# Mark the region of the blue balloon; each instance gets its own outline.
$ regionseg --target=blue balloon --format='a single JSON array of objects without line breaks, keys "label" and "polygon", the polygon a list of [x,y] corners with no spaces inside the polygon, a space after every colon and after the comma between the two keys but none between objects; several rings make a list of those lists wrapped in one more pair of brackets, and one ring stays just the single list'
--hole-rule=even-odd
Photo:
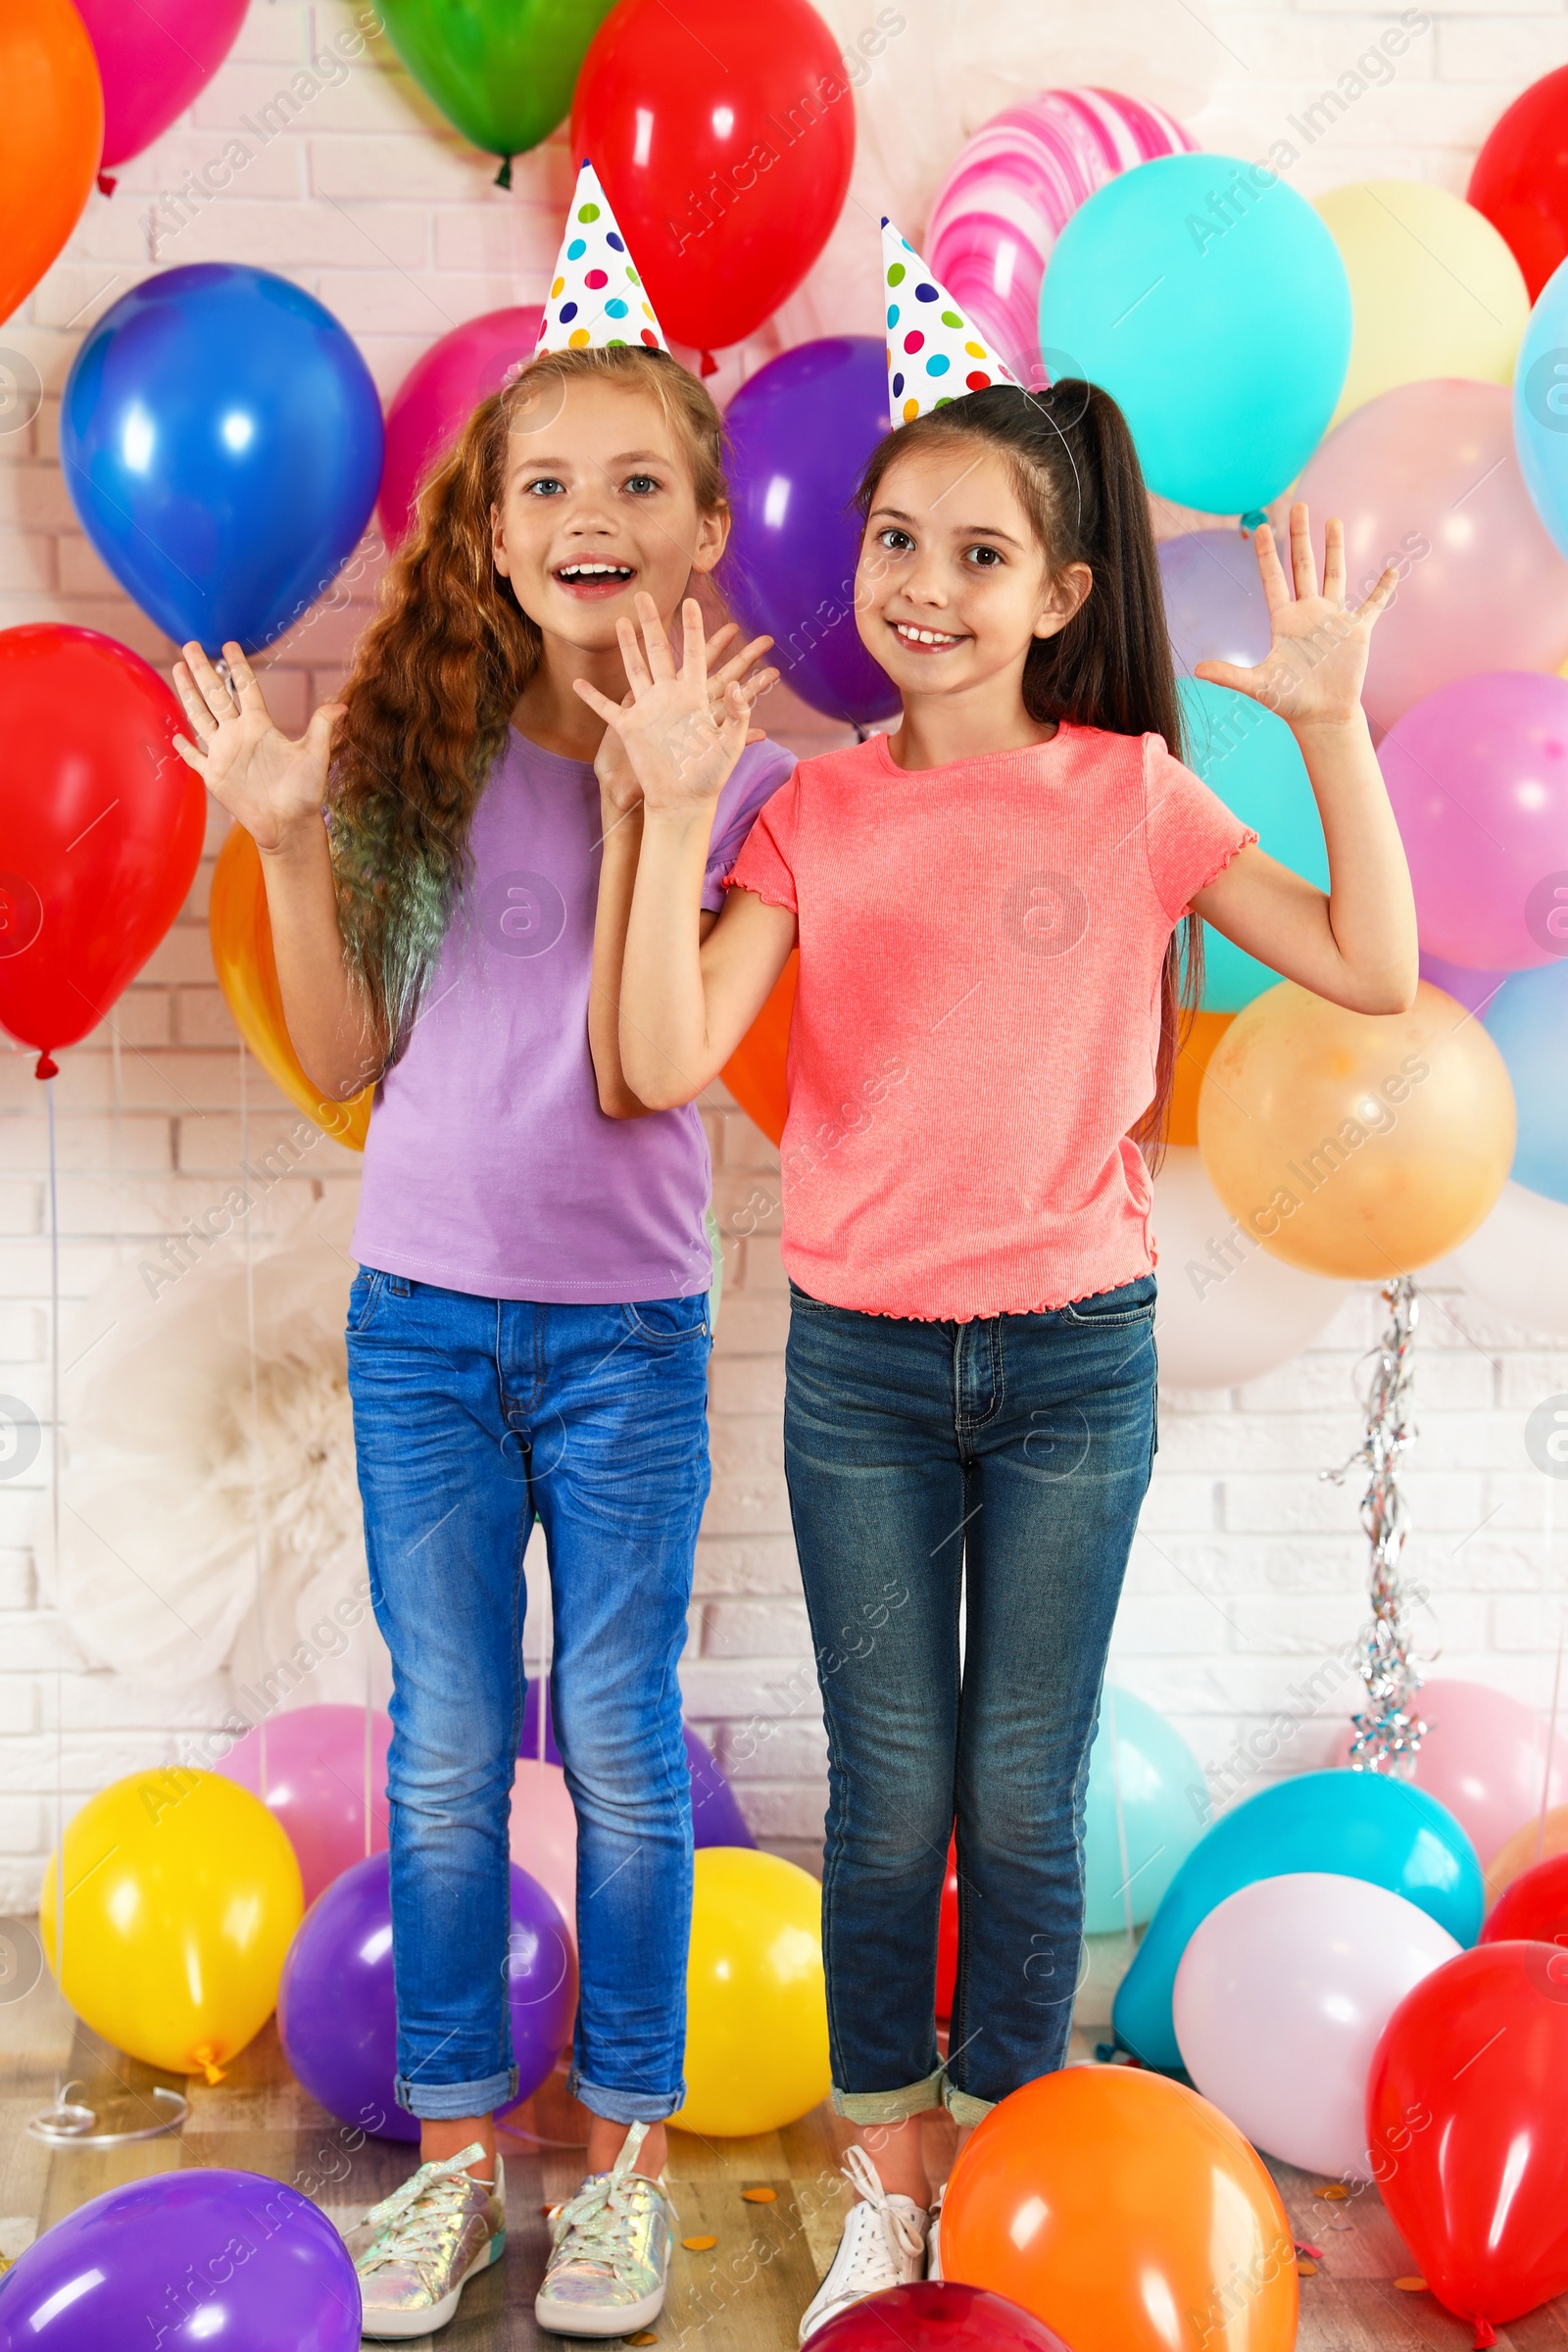
[{"label": "blue balloon", "polygon": [[1183,2066],[1172,2016],[1172,1991],[1178,1965],[1197,1927],[1226,1896],[1261,1879],[1304,1871],[1353,1877],[1388,1888],[1416,1904],[1467,1948],[1476,1941],[1483,1916],[1485,1886],[1471,1839],[1447,1808],[1417,1787],[1369,1772],[1341,1769],[1312,1772],[1274,1783],[1219,1817],[1183,1863],[1159,1906],[1114,2000],[1113,2025],[1117,2038],[1148,2066],[1174,2071]]},{"label": "blue balloon", "polygon": [[778,355],[740,387],[726,411],[733,526],[719,576],[726,596],[751,632],[766,631],[776,639],[772,659],[792,691],[826,715],[862,726],[894,714],[901,708],[897,690],[862,646],[856,624],[853,590],[860,540],[859,521],[850,503],[864,464],[890,427],[886,351],[882,338],[840,336],[816,340]]},{"label": "blue balloon", "polygon": [[1333,238],[1317,212],[1268,169],[1215,154],[1179,154],[1148,161],[1107,181],[1067,221],[1049,259],[1040,299],[1040,340],[1062,355],[1060,373],[1079,373],[1111,393],[1126,414],[1150,488],[1174,501],[1217,515],[1258,512],[1296,477],[1323,435],[1343,388],[1350,348],[1351,307],[1348,276]]},{"label": "blue balloon", "polygon": [[1568,261],[1557,268],[1536,300],[1517,357],[1513,390],[1513,427],[1518,460],[1529,492],[1543,522],[1562,555],[1568,556]]},{"label": "blue balloon", "polygon": [[[1257,830],[1262,850],[1325,891],[1329,882],[1327,852],[1317,806],[1299,750],[1289,726],[1265,707],[1227,688],[1190,678],[1178,679],[1189,764],[1243,821]],[[1209,927],[1204,933],[1204,1009],[1236,1012],[1277,982],[1280,975]]]},{"label": "blue balloon", "polygon": [[1167,625],[1178,673],[1190,675],[1201,662],[1214,661],[1254,667],[1266,658],[1273,638],[1252,542],[1237,529],[1193,531],[1161,542],[1158,551]]},{"label": "blue balloon", "polygon": [[1131,1693],[1107,1686],[1103,1693],[1099,1729],[1091,1753],[1085,1814],[1086,1934],[1109,1934],[1148,1921],[1181,1863],[1200,1838],[1208,1811],[1204,1773],[1180,1734],[1152,1707]]},{"label": "blue balloon", "polygon": [[118,580],[169,636],[216,650],[229,638],[254,652],[280,636],[326,591],[365,528],[378,489],[383,458],[382,420],[376,390],[358,348],[336,319],[313,297],[276,275],[247,266],[214,263],[170,270],[143,282],[112,307],[84,338],[67,381],[62,414],[62,452],[70,493],[88,538]]},{"label": "blue balloon", "polygon": [[1513,1088],[1518,1115],[1517,1142],[1510,1174],[1516,1184],[1553,1200],[1568,1203],[1568,959],[1509,975],[1483,1013],[1484,1024],[1503,1056]]}]

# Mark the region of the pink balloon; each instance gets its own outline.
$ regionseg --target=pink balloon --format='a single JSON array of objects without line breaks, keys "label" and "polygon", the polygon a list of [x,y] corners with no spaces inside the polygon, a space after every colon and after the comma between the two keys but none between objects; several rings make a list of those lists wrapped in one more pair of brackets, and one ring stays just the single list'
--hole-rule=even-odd
[{"label": "pink balloon", "polygon": [[1554,670],[1568,651],[1568,563],[1557,553],[1529,497],[1514,453],[1509,390],[1501,385],[1443,377],[1396,386],[1354,411],[1326,438],[1300,478],[1298,495],[1309,505],[1317,547],[1330,515],[1345,522],[1348,591],[1353,601],[1364,597],[1389,564],[1400,569],[1400,585],[1375,631],[1362,702],[1375,726],[1389,727],[1415,703],[1452,680],[1497,669]]},{"label": "pink balloon", "polygon": [[98,60],[105,103],[104,168],[123,161],[148,147],[182,114],[232,47],[247,12],[248,0],[75,0]]},{"label": "pink balloon", "polygon": [[[320,1703],[275,1714],[240,1739],[216,1770],[265,1800],[286,1831],[300,1863],[307,1906],[346,1869],[389,1844],[389,1818],[385,1791],[391,1724],[384,1710],[372,1713],[369,1765],[370,1838],[366,1839],[366,1715],[363,1707]],[[260,1784],[265,1745],[267,1788]]]},{"label": "pink balloon", "polygon": [[935,201],[922,249],[931,268],[1023,382],[1044,381],[1037,324],[1040,288],[1049,255],[1065,221],[1091,194],[1129,167],[1167,153],[1195,151],[1197,144],[1175,120],[1158,108],[1098,87],[1050,90],[995,116],[966,143]]},{"label": "pink balloon", "polygon": [[475,408],[498,389],[510,368],[533,356],[542,313],[539,305],[497,310],[468,320],[438,340],[416,364],[392,399],[385,420],[385,459],[377,510],[387,546],[396,550],[413,526],[417,489],[430,465],[453,445]]},{"label": "pink balloon", "polygon": [[543,1886],[563,1914],[575,1945],[576,1857],[576,1817],[561,1767],[527,1757],[518,1759],[513,1792],[510,1833],[511,1859]]},{"label": "pink balloon", "polygon": [[1396,720],[1379,747],[1379,757],[1410,868],[1423,954],[1477,972],[1500,974],[1560,959],[1568,949],[1562,912],[1568,905],[1568,679],[1534,671],[1508,669],[1461,678],[1423,698]]},{"label": "pink balloon", "polygon": [[1429,1728],[1418,1751],[1412,1776],[1414,1783],[1449,1808],[1471,1838],[1484,1871],[1506,1840],[1541,1812],[1550,1745],[1548,1808],[1568,1801],[1568,1726],[1559,1725],[1554,1744],[1545,1722],[1533,1708],[1491,1687],[1457,1679],[1441,1678],[1425,1683],[1416,1703]]},{"label": "pink balloon", "polygon": [[1365,2083],[1378,2041],[1395,2009],[1416,1984],[1462,1949],[1452,1936],[1410,1901],[1377,1885],[1334,1874],[1295,1873],[1253,1882],[1220,1902],[1196,1929],[1179,1963],[1173,1990],[1173,2018],[1182,2059],[1196,2086],[1261,2150],[1315,2174],[1368,2180],[1375,2168],[1365,2137]]}]

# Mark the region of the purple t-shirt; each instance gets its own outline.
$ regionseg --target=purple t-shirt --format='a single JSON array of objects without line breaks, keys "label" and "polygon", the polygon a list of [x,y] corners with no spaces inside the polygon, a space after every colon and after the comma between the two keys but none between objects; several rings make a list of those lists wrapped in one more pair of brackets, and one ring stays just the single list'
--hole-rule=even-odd
[{"label": "purple t-shirt", "polygon": [[[618,1121],[601,1112],[586,1029],[600,858],[600,793],[592,766],[540,749],[513,729],[479,801],[471,829],[472,870],[403,1052],[378,1084],[368,1131],[354,1251],[361,1264],[481,1297],[555,1302],[627,1302],[701,1293],[712,1279],[704,1216],[711,1182],[707,1141],[696,1105]],[[794,769],[794,755],[768,742],[747,747],[718,802],[702,904],[722,906],[720,875],[732,864],[759,809]]]}]

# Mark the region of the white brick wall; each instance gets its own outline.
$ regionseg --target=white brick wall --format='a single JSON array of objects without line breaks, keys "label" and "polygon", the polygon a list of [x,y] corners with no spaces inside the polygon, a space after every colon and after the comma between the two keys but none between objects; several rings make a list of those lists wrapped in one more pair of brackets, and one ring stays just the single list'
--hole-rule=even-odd
[{"label": "white brick wall", "polygon": [[[0,626],[50,616],[106,629],[165,665],[172,651],[108,576],[78,531],[56,459],[60,391],[83,328],[151,269],[216,257],[264,263],[316,292],[357,337],[384,397],[430,340],[476,312],[541,296],[571,174],[562,138],[520,163],[509,197],[375,41],[339,89],[324,89],[182,230],[157,206],[355,19],[350,0],[254,0],[238,48],[189,117],[90,205],[67,252],[0,339],[38,368],[47,399],[31,428],[0,437]],[[1301,1361],[1237,1394],[1163,1397],[1161,1452],[1115,1639],[1115,1677],[1172,1714],[1207,1764],[1276,1710],[1361,1620],[1364,1562],[1354,1493],[1318,1480],[1357,1439],[1351,1372],[1377,1327],[1376,1299],[1357,1294]],[[1255,157],[1396,19],[1346,0],[1171,10],[1163,0],[1112,0],[1093,13],[1027,0],[978,0],[939,49],[939,0],[903,0],[907,23],[860,95],[861,149],[854,199],[821,266],[786,314],[792,340],[833,325],[875,330],[874,270],[862,249],[884,205],[916,229],[958,139],[1018,89],[1098,79],[1173,105],[1207,147]],[[789,1531],[778,1432],[786,1305],[774,1219],[730,1246],[713,1387],[714,1470],[685,1678],[689,1714],[711,1735],[761,1838],[804,1857],[820,1830],[821,1736]],[[1408,1481],[1418,1528],[1411,1565],[1432,1592],[1425,1632],[1445,1673],[1472,1673],[1543,1704],[1549,1696],[1563,1567],[1547,1561],[1548,1485],[1528,1464],[1521,1429],[1532,1404],[1568,1385],[1568,1350],[1533,1344],[1440,1277],[1422,1324],[1419,1441]],[[209,859],[178,924],[105,1030],[64,1055],[58,1090],[64,1291],[74,1300],[215,1197],[239,1160],[238,1055],[209,958],[205,921]],[[81,1665],[41,1599],[28,1542],[38,1472],[0,1484],[0,1903],[31,1903],[52,1821],[57,1687],[64,1690],[67,1802],[123,1770],[172,1755],[177,1735],[220,1719],[221,1682],[171,1693]],[[1429,19],[1385,87],[1369,89],[1291,172],[1307,196],[1361,173],[1410,174],[1462,192],[1475,147],[1516,90],[1568,56],[1565,9],[1429,0]],[[0,1387],[47,1409],[44,1115],[28,1054],[0,1054]],[[313,615],[270,655],[268,692],[292,726],[332,689],[375,589],[372,564],[346,609]],[[720,1221],[776,1182],[776,1156],[717,1089],[709,1112]],[[1270,1769],[1326,1759],[1354,1690],[1334,1691]],[[295,1121],[251,1069],[252,1142],[263,1150]],[[357,1163],[324,1143],[295,1184],[352,1188]],[[774,731],[807,751],[835,739],[809,712],[776,712]],[[720,399],[775,347],[771,331],[722,361]],[[829,0],[842,38],[875,15],[868,0]]]}]

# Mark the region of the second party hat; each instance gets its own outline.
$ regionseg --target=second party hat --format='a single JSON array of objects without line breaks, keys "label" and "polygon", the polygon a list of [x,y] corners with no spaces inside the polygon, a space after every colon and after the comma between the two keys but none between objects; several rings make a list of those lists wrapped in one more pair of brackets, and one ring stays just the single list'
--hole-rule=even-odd
[{"label": "second party hat", "polygon": [[906,423],[943,404],[997,384],[1016,386],[1018,382],[906,238],[884,218],[881,225],[891,417],[895,425]]},{"label": "second party hat", "polygon": [[583,160],[541,320],[534,356],[544,352],[630,345],[668,351],[668,345],[623,239],[606,194],[591,162]]}]

